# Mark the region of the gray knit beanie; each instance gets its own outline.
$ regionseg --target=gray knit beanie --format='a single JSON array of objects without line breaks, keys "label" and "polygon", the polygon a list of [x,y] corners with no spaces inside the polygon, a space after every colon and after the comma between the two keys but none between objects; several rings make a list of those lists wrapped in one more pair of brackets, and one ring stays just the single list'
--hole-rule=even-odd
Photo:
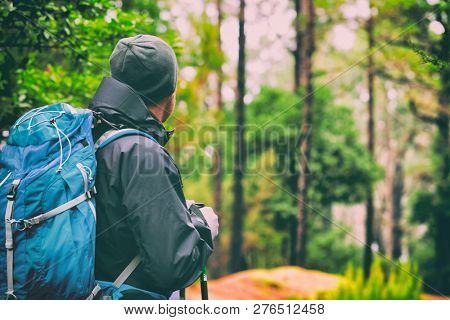
[{"label": "gray knit beanie", "polygon": [[158,37],[149,35],[139,35],[132,37],[124,38],[119,41],[110,57],[110,67],[112,75],[114,78],[128,85],[136,91],[143,99],[147,105],[151,105],[172,94],[176,88],[178,67],[176,57],[173,50],[168,44]]}]

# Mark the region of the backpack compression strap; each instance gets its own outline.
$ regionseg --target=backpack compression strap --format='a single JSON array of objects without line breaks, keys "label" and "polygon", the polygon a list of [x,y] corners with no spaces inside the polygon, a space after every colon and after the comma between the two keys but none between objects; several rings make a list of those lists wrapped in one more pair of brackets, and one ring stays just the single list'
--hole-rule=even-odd
[{"label": "backpack compression strap", "polygon": [[[113,141],[119,138],[124,136],[135,135],[139,135],[147,137],[156,142],[157,142],[150,134],[134,129],[123,129],[119,130],[112,130],[108,131],[101,136],[97,141],[94,146],[96,151],[103,148]],[[138,253],[132,260],[121,273],[116,279],[113,284],[117,288],[124,284],[124,283],[142,261]],[[93,300],[98,293],[100,292],[101,288],[97,283],[93,290],[89,296],[86,300]]]},{"label": "backpack compression strap", "polygon": [[12,229],[12,225],[14,221],[13,217],[14,205],[17,189],[20,183],[21,179],[17,179],[12,182],[11,188],[7,195],[7,203],[5,215],[5,247],[6,251],[7,283],[7,288],[6,295],[7,299],[16,299],[16,296],[14,294],[13,265],[14,251],[14,246]]}]

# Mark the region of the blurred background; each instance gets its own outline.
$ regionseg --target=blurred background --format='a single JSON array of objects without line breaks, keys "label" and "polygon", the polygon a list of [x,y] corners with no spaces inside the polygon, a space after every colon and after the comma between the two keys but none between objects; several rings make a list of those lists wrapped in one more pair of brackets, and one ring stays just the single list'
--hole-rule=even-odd
[{"label": "blurred background", "polygon": [[[204,0],[151,1],[147,0],[10,1],[2,0],[0,4],[0,126],[3,144],[8,135],[8,129],[20,115],[31,108],[60,101],[82,108],[87,107],[102,78],[109,75],[109,55],[120,38],[143,34],[158,35],[174,47],[179,60],[179,78],[176,111],[165,127],[177,130],[167,147],[178,163],[183,176],[186,197],[213,206],[220,216],[221,232],[208,263],[211,299],[438,299],[450,295],[450,183],[449,104],[450,82],[450,4],[445,0]],[[193,285],[188,292],[188,298],[198,298],[198,287]]]}]

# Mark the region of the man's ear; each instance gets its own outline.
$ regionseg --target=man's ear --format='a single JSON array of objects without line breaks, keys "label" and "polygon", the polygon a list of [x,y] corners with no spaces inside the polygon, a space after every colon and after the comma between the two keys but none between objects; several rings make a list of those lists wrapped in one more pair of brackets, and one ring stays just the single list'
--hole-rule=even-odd
[{"label": "man's ear", "polygon": [[157,103],[148,107],[149,112],[156,118],[160,121],[163,122],[170,116],[173,110],[175,102],[175,93],[172,94],[162,99]]}]

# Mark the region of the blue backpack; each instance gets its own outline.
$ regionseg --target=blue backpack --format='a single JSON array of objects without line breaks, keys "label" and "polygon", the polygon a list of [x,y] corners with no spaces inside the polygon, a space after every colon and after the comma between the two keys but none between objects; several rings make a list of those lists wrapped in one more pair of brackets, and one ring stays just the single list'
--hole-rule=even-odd
[{"label": "blue backpack", "polygon": [[[94,272],[96,216],[94,199],[96,166],[95,150],[124,135],[144,135],[153,139],[149,134],[133,129],[127,129],[106,133],[95,146],[92,136],[93,115],[90,110],[74,108],[67,104],[59,103],[31,110],[17,120],[12,127],[6,145],[0,150],[0,213],[4,212],[4,223],[0,223],[0,245],[0,265],[0,295],[8,299],[91,299],[101,294],[112,299],[120,299],[122,291],[132,288],[123,284],[140,262],[139,257],[135,257],[114,283],[95,281]],[[163,296],[141,290],[155,299],[163,299]]]}]

